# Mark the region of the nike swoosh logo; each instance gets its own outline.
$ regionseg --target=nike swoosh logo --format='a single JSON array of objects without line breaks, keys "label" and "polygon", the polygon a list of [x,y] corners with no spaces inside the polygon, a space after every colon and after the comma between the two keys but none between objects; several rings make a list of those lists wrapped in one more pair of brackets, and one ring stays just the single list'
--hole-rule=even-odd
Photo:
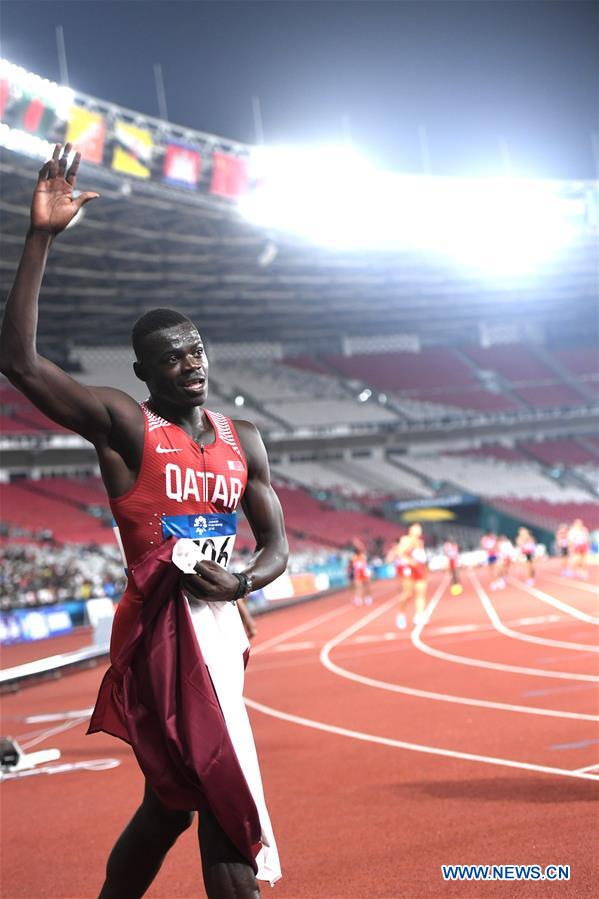
[{"label": "nike swoosh logo", "polygon": [[156,452],[159,453],[173,453],[180,452],[183,450],[180,448],[166,448],[162,447],[160,443],[156,446]]}]

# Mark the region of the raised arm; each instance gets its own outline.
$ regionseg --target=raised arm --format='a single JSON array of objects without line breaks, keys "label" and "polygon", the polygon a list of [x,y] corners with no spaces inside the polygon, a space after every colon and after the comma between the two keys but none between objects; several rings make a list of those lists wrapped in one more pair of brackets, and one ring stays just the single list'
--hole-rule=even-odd
[{"label": "raised arm", "polygon": [[97,444],[110,435],[116,421],[135,416],[133,400],[122,392],[105,388],[91,388],[78,383],[53,363],[38,354],[36,344],[39,293],[49,250],[56,236],[65,229],[85,203],[99,196],[96,192],[83,192],[76,199],[72,196],[80,160],[78,152],[67,171],[67,161],[71,148],[68,143],[62,152],[60,145],[56,145],[52,158],[42,166],[33,195],[30,226],[14,282],[7,300],[0,336],[0,371],[41,410],[56,422],[73,430]]}]

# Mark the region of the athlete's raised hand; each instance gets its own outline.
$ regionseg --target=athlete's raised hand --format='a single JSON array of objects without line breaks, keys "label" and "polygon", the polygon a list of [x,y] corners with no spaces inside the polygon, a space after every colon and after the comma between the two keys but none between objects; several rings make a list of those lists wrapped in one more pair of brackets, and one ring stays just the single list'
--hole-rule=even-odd
[{"label": "athlete's raised hand", "polygon": [[77,176],[81,155],[77,152],[67,171],[68,157],[71,151],[71,144],[67,143],[63,149],[60,144],[56,144],[51,158],[41,168],[33,196],[31,211],[31,225],[33,230],[45,232],[52,235],[56,235],[65,229],[85,203],[100,196],[97,192],[83,192],[76,199],[72,195]]}]

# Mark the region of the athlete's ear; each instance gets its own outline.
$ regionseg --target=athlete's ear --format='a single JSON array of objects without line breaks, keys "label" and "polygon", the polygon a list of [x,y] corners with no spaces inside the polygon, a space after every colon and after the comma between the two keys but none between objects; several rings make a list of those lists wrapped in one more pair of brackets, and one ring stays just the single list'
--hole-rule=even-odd
[{"label": "athlete's ear", "polygon": [[136,377],[145,383],[147,382],[147,376],[142,362],[136,360],[133,364],[133,369]]}]

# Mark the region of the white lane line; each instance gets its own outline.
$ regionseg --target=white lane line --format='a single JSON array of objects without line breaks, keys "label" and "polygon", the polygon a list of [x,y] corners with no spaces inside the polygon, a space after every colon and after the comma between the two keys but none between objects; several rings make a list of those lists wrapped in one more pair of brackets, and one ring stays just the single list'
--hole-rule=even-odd
[{"label": "white lane line", "polygon": [[563,587],[568,586],[577,587],[592,594],[599,599],[599,586],[595,586],[592,584],[582,582],[579,580],[569,577],[557,577],[553,575],[542,575],[546,578]]},{"label": "white lane line", "polygon": [[552,639],[524,633],[514,630],[502,622],[489,596],[483,588],[475,574],[468,572],[468,576],[484,608],[496,630],[508,637],[526,642],[572,650],[594,653],[599,653],[599,647],[586,643],[576,643]]},{"label": "white lane line", "polygon": [[[481,668],[518,674],[556,679],[577,680],[595,682],[599,682],[599,676],[565,672],[552,672],[542,669],[511,665],[478,659],[446,652],[431,646],[423,642],[421,634],[426,622],[415,627],[411,634],[412,643],[424,653],[454,663],[477,668]],[[441,596],[443,590],[438,590],[427,608],[427,620],[429,619]],[[448,584],[444,583],[443,589]]]},{"label": "white lane line", "polygon": [[26,741],[21,744],[23,749],[27,750],[52,736],[59,734],[85,723],[89,723],[89,716],[87,716],[76,719],[71,719],[46,730],[43,731],[34,738]]},{"label": "white lane line", "polygon": [[251,657],[283,642],[289,638],[295,636],[331,619],[351,610],[353,607],[345,603],[342,607],[333,609],[326,613],[311,619],[303,624],[290,629],[265,641],[257,646],[251,649]]},{"label": "white lane line", "polygon": [[[414,697],[469,706],[550,717],[578,720],[599,721],[599,716],[531,706],[524,706],[430,691],[413,688],[364,676],[342,667],[331,660],[330,654],[333,649],[371,621],[391,608],[395,601],[391,601],[358,621],[330,640],[323,648],[320,654],[320,662],[331,672],[352,681],[371,687]],[[440,584],[427,608],[427,613],[429,617],[438,602],[447,582]]]},{"label": "white lane line", "polygon": [[[583,773],[590,772],[596,769],[599,769],[599,762],[597,763],[580,768],[576,769],[575,770],[576,773]],[[598,777],[599,775],[599,770],[598,772]]]},{"label": "white lane line", "polygon": [[590,615],[540,590],[514,578],[510,577],[509,581],[512,585],[520,588],[544,602],[549,604],[565,612],[569,615],[591,624],[599,625],[599,618]]},{"label": "white lane line", "polygon": [[386,633],[374,635],[361,635],[354,638],[350,643],[355,644],[370,643],[390,641],[399,639],[399,633],[387,632]]},{"label": "white lane line", "polygon": [[47,723],[55,721],[62,721],[75,718],[90,717],[93,711],[93,706],[82,710],[42,714],[28,716],[23,719],[24,723],[30,724],[37,723]]},{"label": "white lane line", "polygon": [[583,771],[564,769],[490,756],[481,755],[454,750],[396,740],[332,725],[299,716],[289,714],[257,702],[246,697],[244,701],[246,705],[254,710],[278,719],[305,727],[338,735],[358,740],[411,751],[469,761],[554,775],[595,781],[599,781],[599,774],[595,775]]},{"label": "white lane line", "polygon": [[308,649],[313,649],[317,644],[313,641],[304,641],[306,642],[292,643],[284,644],[275,646],[273,650],[275,652],[287,652],[303,650]]}]

